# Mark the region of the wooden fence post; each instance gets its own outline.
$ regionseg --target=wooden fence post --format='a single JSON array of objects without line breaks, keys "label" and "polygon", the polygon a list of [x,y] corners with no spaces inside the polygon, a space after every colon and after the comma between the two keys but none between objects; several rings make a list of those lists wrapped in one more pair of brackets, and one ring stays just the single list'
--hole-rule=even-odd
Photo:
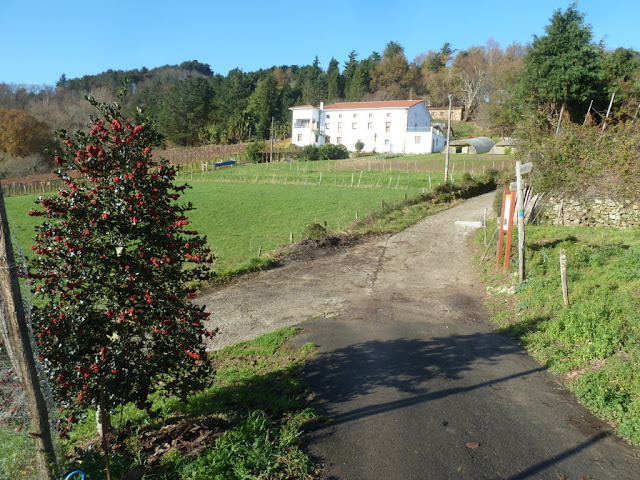
[{"label": "wooden fence post", "polygon": [[567,274],[566,255],[564,249],[560,249],[560,265],[562,288],[563,298],[565,306],[569,305],[568,291]]},{"label": "wooden fence post", "polygon": [[14,366],[18,370],[28,404],[31,421],[31,435],[35,439],[36,452],[36,465],[39,478],[47,480],[58,478],[56,459],[51,434],[46,403],[39,382],[29,333],[22,300],[8,222],[1,189],[0,190],[0,247],[0,288],[9,343],[12,350],[14,358],[18,364]]}]

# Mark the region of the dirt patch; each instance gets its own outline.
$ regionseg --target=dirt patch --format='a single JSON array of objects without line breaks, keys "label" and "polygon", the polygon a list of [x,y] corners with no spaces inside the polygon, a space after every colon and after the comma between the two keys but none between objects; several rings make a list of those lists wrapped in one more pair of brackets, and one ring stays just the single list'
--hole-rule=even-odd
[{"label": "dirt patch", "polygon": [[[145,460],[145,464],[150,467],[158,465],[163,458],[172,451],[177,450],[187,457],[195,456],[201,453],[208,447],[230,427],[230,422],[215,416],[193,417],[180,416],[164,420],[161,427],[144,429],[139,432],[137,440],[140,446],[135,448]],[[97,436],[75,447],[74,452],[68,456],[68,460],[77,460],[82,452],[89,450],[102,451],[101,437]],[[109,443],[114,450],[120,449],[123,441],[131,438],[131,431],[125,430],[110,435]]]},{"label": "dirt patch", "polygon": [[342,250],[352,247],[372,239],[374,236],[367,236],[344,233],[345,234],[334,234],[316,239],[304,239],[294,244],[283,247],[274,252],[273,256],[277,258],[282,266],[292,262],[296,262],[314,259],[337,253]]},{"label": "dirt patch", "polygon": [[229,428],[229,423],[217,417],[208,416],[195,418],[181,417],[175,417],[165,421],[165,425],[158,429],[142,433],[140,437],[141,453],[146,456],[148,465],[154,466],[171,451],[177,450],[188,457],[192,457],[201,453]]}]

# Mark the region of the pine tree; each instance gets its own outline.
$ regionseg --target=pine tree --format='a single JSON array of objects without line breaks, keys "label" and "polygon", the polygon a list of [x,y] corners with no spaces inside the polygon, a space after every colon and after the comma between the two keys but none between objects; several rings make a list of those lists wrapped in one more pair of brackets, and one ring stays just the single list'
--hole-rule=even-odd
[{"label": "pine tree", "polygon": [[551,24],[545,28],[546,36],[535,37],[523,60],[524,68],[519,87],[519,96],[521,101],[546,115],[549,120],[555,118],[562,107],[576,116],[583,115],[588,101],[602,96],[603,90],[600,47],[592,42],[591,26],[584,24],[584,14],[580,13],[574,3],[568,7],[566,11],[557,10],[551,18]]}]

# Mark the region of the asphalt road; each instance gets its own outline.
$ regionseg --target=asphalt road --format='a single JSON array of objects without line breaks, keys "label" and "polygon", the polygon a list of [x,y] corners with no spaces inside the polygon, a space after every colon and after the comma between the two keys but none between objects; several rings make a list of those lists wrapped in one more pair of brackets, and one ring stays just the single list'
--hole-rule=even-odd
[{"label": "asphalt road", "polygon": [[[511,340],[497,333],[488,321],[483,302],[484,291],[471,263],[466,237],[472,230],[465,222],[479,220],[493,199],[487,194],[432,217],[402,233],[347,252],[300,265],[284,275],[279,286],[291,298],[305,289],[285,280],[305,275],[307,287],[313,286],[314,296],[282,314],[290,324],[301,317],[312,318],[298,323],[307,331],[294,340],[300,344],[309,341],[319,345],[319,354],[304,367],[304,375],[316,393],[312,404],[331,419],[317,424],[305,437],[306,448],[323,469],[323,479],[566,479],[640,479],[639,452],[617,439],[608,425],[596,419],[576,402],[572,395]],[[279,300],[265,297],[267,316]],[[273,285],[274,277],[269,277],[262,286]]]}]

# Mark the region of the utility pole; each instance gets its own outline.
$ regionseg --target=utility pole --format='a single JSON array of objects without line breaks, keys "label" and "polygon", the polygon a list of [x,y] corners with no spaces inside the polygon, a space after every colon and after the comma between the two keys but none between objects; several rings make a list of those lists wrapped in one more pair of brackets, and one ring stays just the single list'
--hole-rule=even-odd
[{"label": "utility pole", "polygon": [[449,159],[450,151],[449,153],[450,147],[450,132],[451,118],[452,112],[451,114],[452,102],[452,95],[448,95],[449,103],[448,117],[447,134],[446,150],[445,171],[445,175],[444,180],[446,184],[449,176]]},{"label": "utility pole", "polygon": [[271,130],[270,149],[270,163],[274,162],[273,161],[273,157],[274,139],[274,118],[272,115]]},{"label": "utility pole", "polygon": [[47,480],[58,478],[55,454],[51,434],[46,403],[39,382],[26,318],[21,295],[20,288],[2,190],[0,185],[0,295],[5,318],[0,320],[6,323],[8,334],[8,341],[17,365],[14,365],[20,377],[24,390],[29,410],[31,422],[31,432],[29,436],[35,438],[36,466],[39,478]]}]

